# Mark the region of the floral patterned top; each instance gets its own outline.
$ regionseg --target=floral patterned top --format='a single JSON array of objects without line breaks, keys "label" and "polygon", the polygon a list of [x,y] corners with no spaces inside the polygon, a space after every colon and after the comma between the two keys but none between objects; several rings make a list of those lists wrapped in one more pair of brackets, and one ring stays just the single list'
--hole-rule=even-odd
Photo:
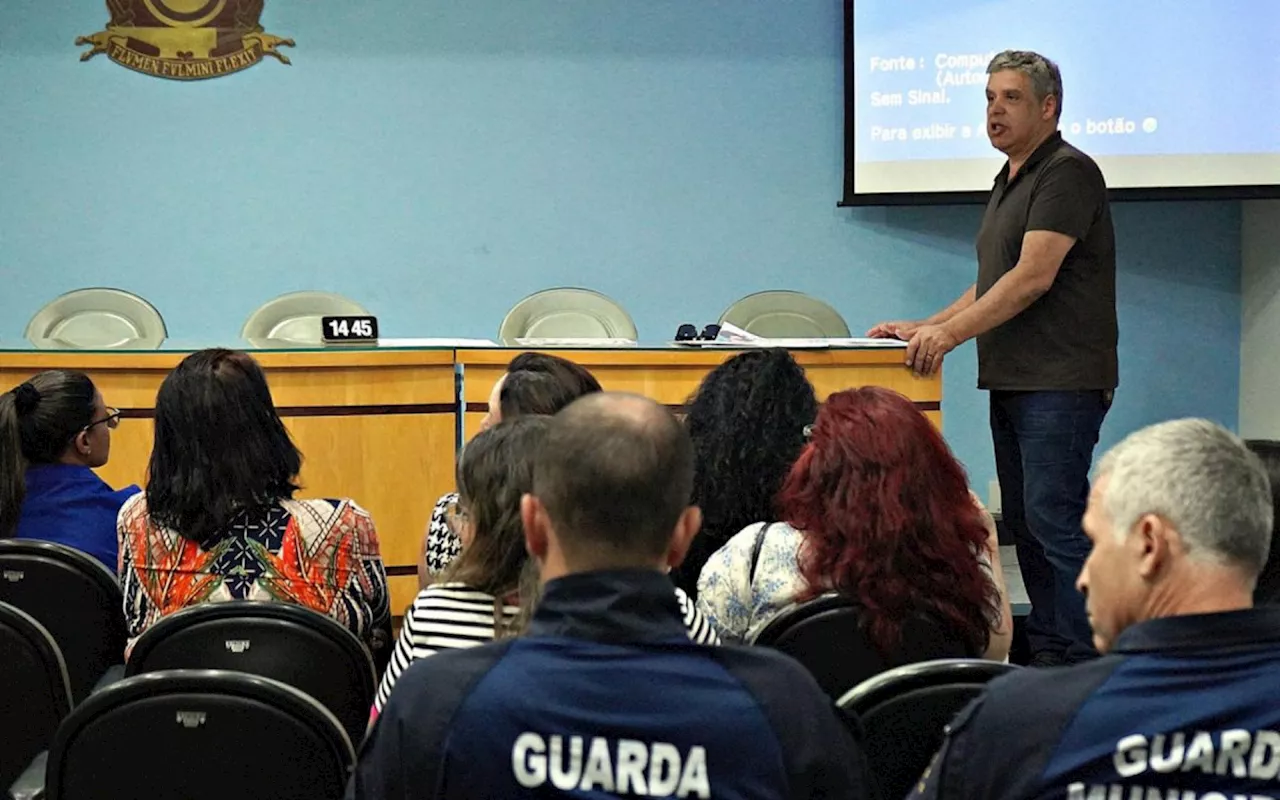
[{"label": "floral patterned top", "polygon": [[[791,606],[809,587],[800,571],[797,556],[804,535],[784,522],[753,524],[744,529],[710,557],[699,576],[697,607],[727,643],[750,642],[774,616]],[[986,572],[991,573],[990,559],[985,552],[976,556]]]},{"label": "floral patterned top", "polygon": [[216,543],[207,550],[173,531],[155,526],[149,516],[145,494],[138,494],[122,507],[117,524],[120,552],[120,575],[129,637],[126,658],[138,636],[164,616],[199,603],[238,600],[262,600],[295,603],[331,616],[366,642],[389,616],[387,579],[371,517],[350,499],[285,500],[272,507],[243,512],[233,519]]}]

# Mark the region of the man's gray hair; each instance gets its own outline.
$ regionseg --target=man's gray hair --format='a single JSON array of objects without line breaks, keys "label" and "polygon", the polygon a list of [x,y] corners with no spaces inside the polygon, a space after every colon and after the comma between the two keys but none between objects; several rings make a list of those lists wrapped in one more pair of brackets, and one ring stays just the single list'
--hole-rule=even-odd
[{"label": "man's gray hair", "polygon": [[1006,50],[996,55],[988,65],[987,74],[1008,70],[1018,71],[1028,76],[1035,97],[1038,103],[1043,103],[1047,96],[1052,95],[1056,98],[1056,117],[1061,118],[1063,95],[1062,79],[1058,65],[1046,57],[1032,51]]},{"label": "man's gray hair", "polygon": [[1126,537],[1140,518],[1148,513],[1161,516],[1179,531],[1191,558],[1239,567],[1256,577],[1266,562],[1269,553],[1273,520],[1273,510],[1268,476],[1259,457],[1248,449],[1241,439],[1215,423],[1202,419],[1180,419],[1146,427],[1128,436],[1101,458],[1097,478],[1108,478],[1103,505],[1119,536]]}]

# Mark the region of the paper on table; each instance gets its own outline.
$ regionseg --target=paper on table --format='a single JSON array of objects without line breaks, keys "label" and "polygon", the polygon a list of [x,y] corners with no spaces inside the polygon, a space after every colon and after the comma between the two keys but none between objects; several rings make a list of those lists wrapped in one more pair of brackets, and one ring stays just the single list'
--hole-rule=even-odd
[{"label": "paper on table", "polygon": [[719,334],[714,341],[694,340],[678,343],[691,346],[736,348],[743,347],[781,347],[791,349],[848,348],[897,348],[906,347],[907,342],[896,339],[842,337],[838,338],[805,338],[789,337],[767,338],[758,336],[727,322],[721,323]]}]

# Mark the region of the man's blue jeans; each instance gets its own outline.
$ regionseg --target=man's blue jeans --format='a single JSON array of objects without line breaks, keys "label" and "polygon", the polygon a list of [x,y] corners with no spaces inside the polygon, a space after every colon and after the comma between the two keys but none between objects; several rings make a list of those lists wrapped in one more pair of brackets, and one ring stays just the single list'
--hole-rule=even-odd
[{"label": "man's blue jeans", "polygon": [[1026,626],[1031,655],[1056,656],[1069,663],[1096,656],[1083,598],[1074,585],[1091,547],[1080,526],[1089,491],[1089,471],[1100,428],[1111,403],[1111,391],[990,391],[990,417],[1004,523],[1014,539],[1020,568],[1032,608]]}]

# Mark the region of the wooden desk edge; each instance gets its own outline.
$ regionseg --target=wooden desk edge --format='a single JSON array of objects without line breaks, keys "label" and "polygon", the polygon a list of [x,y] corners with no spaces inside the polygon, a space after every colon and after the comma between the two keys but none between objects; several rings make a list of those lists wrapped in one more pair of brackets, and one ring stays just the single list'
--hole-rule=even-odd
[{"label": "wooden desk edge", "polygon": [[[401,366],[452,366],[455,362],[455,350],[349,350],[336,348],[322,351],[277,351],[263,352],[245,351],[266,369],[298,369]],[[19,351],[0,351],[0,368],[33,370],[65,368],[87,370],[171,370],[193,351],[120,351],[112,353],[59,350],[41,352]]]},{"label": "wooden desk edge", "polygon": [[[531,350],[515,348],[461,349],[457,351],[456,362],[463,365],[472,364],[479,366],[505,366],[515,354],[526,352],[538,352],[565,357],[587,367],[600,366],[682,366],[695,367],[714,366],[733,356],[756,348],[729,349],[725,348],[708,349],[691,347],[656,350],[620,348],[542,349]],[[902,348],[824,348],[791,350],[792,355],[801,366],[841,364],[861,365],[903,364],[904,352]]]}]

